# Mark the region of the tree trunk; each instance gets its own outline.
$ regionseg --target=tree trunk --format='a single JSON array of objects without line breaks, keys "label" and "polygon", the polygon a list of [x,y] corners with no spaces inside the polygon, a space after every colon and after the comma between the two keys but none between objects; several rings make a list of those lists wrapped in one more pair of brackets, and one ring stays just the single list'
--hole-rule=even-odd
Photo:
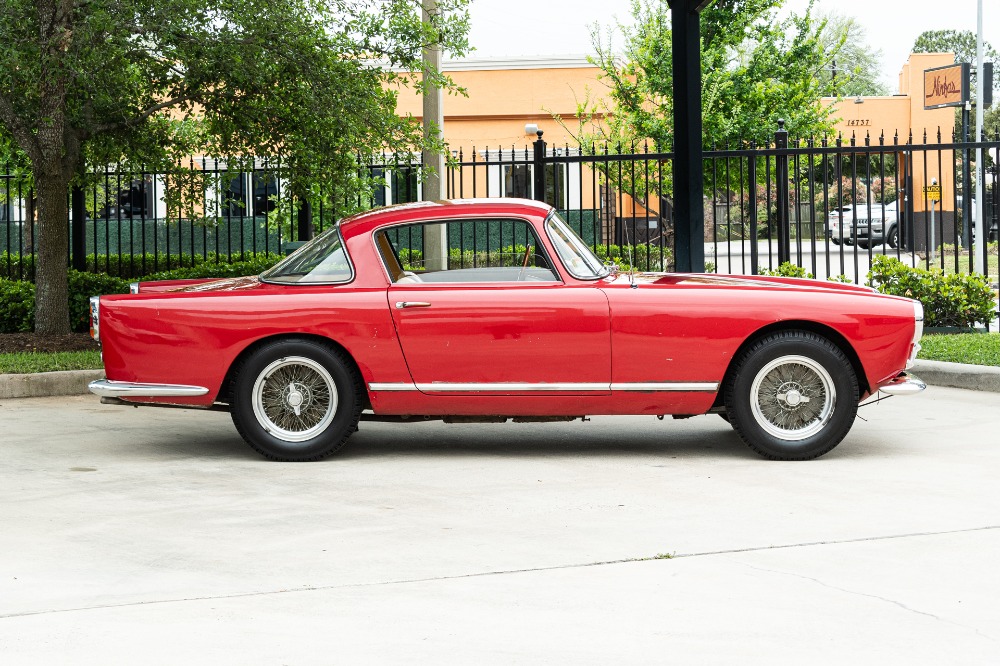
[{"label": "tree trunk", "polygon": [[54,169],[55,173],[50,172],[43,178],[36,177],[36,186],[38,205],[38,251],[36,257],[35,332],[46,334],[64,334],[70,332],[67,271],[68,239],[67,225],[68,217],[68,204],[67,197],[69,180],[63,176],[61,169]]}]

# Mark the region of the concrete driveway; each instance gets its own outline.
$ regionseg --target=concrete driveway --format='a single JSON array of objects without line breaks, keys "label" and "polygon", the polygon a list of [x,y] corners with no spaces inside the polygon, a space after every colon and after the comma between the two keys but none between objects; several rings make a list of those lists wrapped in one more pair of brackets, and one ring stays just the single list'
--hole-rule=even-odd
[{"label": "concrete driveway", "polygon": [[597,417],[590,423],[473,426],[364,424],[340,455],[318,464],[276,464],[259,459],[240,439],[225,413],[108,407],[89,397],[0,400],[0,661],[6,664],[208,663],[271,664],[388,663],[789,663],[989,663],[1000,653],[1000,436],[1000,394],[931,387],[921,395],[864,408],[849,438],[825,458],[807,463],[773,463],[757,458],[718,416],[659,422],[652,418]]}]

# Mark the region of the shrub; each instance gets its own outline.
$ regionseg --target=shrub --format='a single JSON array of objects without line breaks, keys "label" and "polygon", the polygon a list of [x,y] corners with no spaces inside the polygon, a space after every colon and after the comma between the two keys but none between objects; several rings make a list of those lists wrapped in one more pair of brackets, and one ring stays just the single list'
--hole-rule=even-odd
[{"label": "shrub", "polygon": [[[68,291],[71,329],[76,332],[86,332],[89,328],[89,297],[96,295],[128,293],[130,280],[101,273],[80,272],[70,269],[68,273]],[[28,280],[10,280],[0,277],[0,333],[27,332],[33,330],[34,323],[35,293],[34,284]],[[282,257],[271,255],[250,261],[229,263],[200,263],[196,266],[164,271],[140,279],[144,281],[177,279],[238,277],[258,274],[276,263]]]},{"label": "shrub", "polygon": [[783,262],[776,270],[760,269],[759,274],[765,276],[793,277],[813,279],[815,277],[812,273],[808,273],[805,269],[790,262]]},{"label": "shrub", "polygon": [[73,270],[69,270],[68,275],[70,322],[71,329],[76,332],[86,332],[89,328],[89,298],[96,295],[129,293],[129,280],[103,274],[86,273]]},{"label": "shrub", "polygon": [[0,277],[0,333],[28,332],[33,330],[34,300],[34,285],[25,281],[13,281]]},{"label": "shrub", "polygon": [[[88,273],[101,273],[130,280],[147,279],[149,275],[154,273],[154,265],[158,268],[157,274],[171,271],[202,267],[209,272],[204,275],[199,274],[193,277],[213,277],[212,270],[226,270],[225,267],[241,265],[240,270],[250,270],[249,274],[257,274],[281,260],[283,255],[274,253],[251,255],[245,260],[230,261],[228,256],[211,253],[205,256],[184,254],[158,255],[148,253],[132,255],[100,255],[88,254],[86,261]],[[4,252],[0,256],[0,278],[34,281],[35,259],[34,255],[28,254],[21,256]]]},{"label": "shrub", "polygon": [[893,257],[877,255],[873,257],[871,269],[868,274],[868,284],[882,293],[909,297],[919,300],[923,305],[926,326],[974,327],[978,324],[988,324],[997,315],[993,290],[985,277],[979,274],[944,274],[938,267],[930,270],[911,267]]}]

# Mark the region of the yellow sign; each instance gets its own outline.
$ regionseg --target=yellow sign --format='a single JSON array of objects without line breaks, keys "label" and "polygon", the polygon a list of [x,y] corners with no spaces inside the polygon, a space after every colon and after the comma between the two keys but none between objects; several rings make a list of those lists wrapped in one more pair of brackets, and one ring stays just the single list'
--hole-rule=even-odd
[{"label": "yellow sign", "polygon": [[930,186],[924,186],[923,191],[924,195],[929,196],[941,196],[941,185],[932,185]]},{"label": "yellow sign", "polygon": [[965,63],[924,70],[924,109],[931,109],[952,106],[962,106],[969,98],[969,65]]}]

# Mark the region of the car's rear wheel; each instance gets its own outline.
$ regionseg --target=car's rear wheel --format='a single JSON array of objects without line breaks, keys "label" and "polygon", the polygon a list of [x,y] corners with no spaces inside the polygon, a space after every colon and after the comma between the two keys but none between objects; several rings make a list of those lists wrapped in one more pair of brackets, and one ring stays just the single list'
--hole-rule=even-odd
[{"label": "car's rear wheel", "polygon": [[318,460],[338,450],[356,429],[361,409],[361,385],[351,364],[341,353],[323,344],[308,340],[282,340],[265,345],[248,358],[237,371],[231,405],[232,418],[239,432],[250,446],[268,458],[284,461]]},{"label": "car's rear wheel", "polygon": [[726,385],[725,402],[730,421],[743,440],[754,450],[765,457],[778,460],[807,460],[823,455],[840,443],[850,429],[857,411],[859,395],[858,382],[851,363],[840,349],[826,338],[807,331],[788,331],[771,334],[754,343],[738,360]]}]

